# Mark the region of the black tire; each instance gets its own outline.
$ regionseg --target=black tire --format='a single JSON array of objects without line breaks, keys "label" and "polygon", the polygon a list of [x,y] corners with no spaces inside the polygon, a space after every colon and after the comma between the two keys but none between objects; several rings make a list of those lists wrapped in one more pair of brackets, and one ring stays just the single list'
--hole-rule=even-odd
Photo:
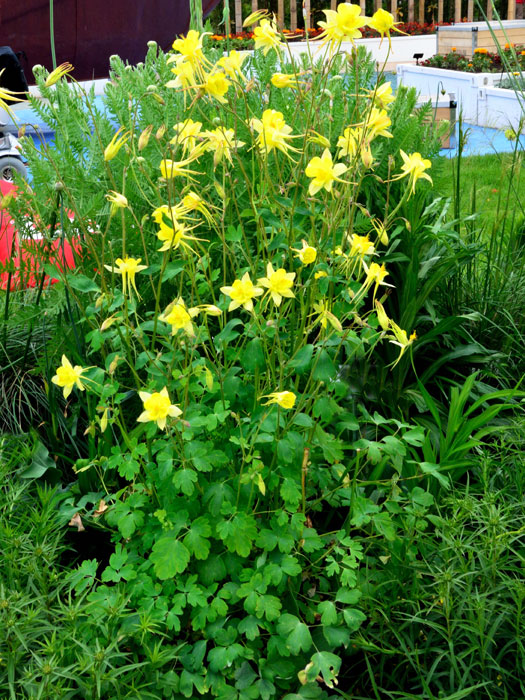
[{"label": "black tire", "polygon": [[22,177],[27,178],[27,169],[21,160],[15,157],[6,157],[0,157],[0,178],[8,182],[14,182],[13,170],[14,171],[18,172]]}]

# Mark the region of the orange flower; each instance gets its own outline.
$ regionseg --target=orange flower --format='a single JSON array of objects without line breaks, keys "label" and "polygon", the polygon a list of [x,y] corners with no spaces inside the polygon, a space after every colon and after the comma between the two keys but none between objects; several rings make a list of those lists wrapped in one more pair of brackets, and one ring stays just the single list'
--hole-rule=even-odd
[{"label": "orange flower", "polygon": [[456,52],[456,47],[451,47],[451,51],[454,52]]}]

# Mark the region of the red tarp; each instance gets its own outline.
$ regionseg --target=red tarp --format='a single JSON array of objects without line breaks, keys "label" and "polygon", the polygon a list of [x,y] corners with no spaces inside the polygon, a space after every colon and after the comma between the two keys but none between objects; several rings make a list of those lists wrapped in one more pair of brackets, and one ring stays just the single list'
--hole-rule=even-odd
[{"label": "red tarp", "polygon": [[[75,268],[74,255],[71,245],[57,237],[50,243],[46,243],[34,225],[29,226],[29,235],[23,236],[16,231],[10,216],[5,208],[0,208],[0,289],[6,289],[10,280],[10,290],[37,286],[40,282],[42,266],[48,263],[60,270],[64,268],[63,262],[64,258],[67,268]],[[10,193],[16,196],[16,187],[10,183],[0,180],[0,190],[2,197]],[[56,283],[57,279],[50,279],[46,275],[45,284]]]},{"label": "red tarp", "polygon": [[[75,66],[74,77],[78,80],[108,77],[109,57],[116,54],[133,64],[143,60],[149,40],[154,40],[166,51],[177,35],[187,31],[190,17],[189,0],[54,0],[54,30],[57,64],[68,61]],[[0,43],[11,47],[15,52],[24,51],[27,56],[27,64],[22,61],[28,83],[32,82],[32,65],[41,64],[51,71],[52,65],[50,43],[49,12],[50,0],[0,0]],[[204,15],[208,14],[220,0],[203,0]]]}]

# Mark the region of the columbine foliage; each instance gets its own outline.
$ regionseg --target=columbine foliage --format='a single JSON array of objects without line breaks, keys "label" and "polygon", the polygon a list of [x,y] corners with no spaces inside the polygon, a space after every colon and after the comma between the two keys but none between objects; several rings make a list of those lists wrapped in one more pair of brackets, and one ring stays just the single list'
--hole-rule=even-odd
[{"label": "columbine foliage", "polygon": [[[421,179],[430,180],[422,116],[408,116],[414,95],[394,102],[388,85],[373,87],[371,61],[358,51],[346,60],[333,51],[347,34],[348,18],[340,11],[327,16],[324,53],[298,65],[288,60],[273,20],[262,19],[253,57],[207,51],[206,37],[193,30],[177,41],[169,58],[151,44],[145,64],[132,69],[116,59],[102,105],[65,80],[46,87],[44,74],[36,76],[47,103],[34,106],[56,130],[56,144],[43,157],[26,141],[37,196],[24,198],[36,217],[52,194],[74,217],[65,230],[78,253],[78,269],[62,279],[80,309],[86,345],[68,349],[49,381],[50,390],[83,405],[88,418],[86,455],[74,465],[80,478],[62,504],[62,513],[80,528],[83,520],[111,530],[116,549],[97,578],[97,562],[87,561],[70,577],[75,590],[86,597],[98,619],[115,612],[126,595],[128,609],[121,632],[133,654],[137,640],[151,651],[158,633],[169,643],[160,666],[171,665],[150,682],[150,692],[176,698],[210,694],[221,698],[326,697],[337,681],[343,655],[366,617],[360,608],[359,567],[365,553],[354,529],[363,526],[387,538],[396,537],[389,511],[370,501],[367,477],[408,479],[407,493],[428,479],[444,481],[439,464],[426,465],[413,449],[424,445],[424,430],[362,410],[358,418],[350,397],[356,361],[368,361],[381,343],[395,347],[394,365],[417,348],[417,333],[390,319],[385,289],[394,287],[383,256]],[[351,39],[364,23],[357,6],[351,13]]]}]

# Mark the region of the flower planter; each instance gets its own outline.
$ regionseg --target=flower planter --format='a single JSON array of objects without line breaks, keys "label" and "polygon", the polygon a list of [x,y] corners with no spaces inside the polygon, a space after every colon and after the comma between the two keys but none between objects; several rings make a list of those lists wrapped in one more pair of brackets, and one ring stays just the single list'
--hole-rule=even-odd
[{"label": "flower planter", "polygon": [[[389,54],[389,46],[388,41],[377,38],[358,39],[354,44],[365,46],[371,53],[375,61],[381,66],[386,62],[390,66],[414,61],[414,53],[421,53],[425,59],[435,55],[436,43],[436,34],[396,37],[391,38],[392,48]],[[295,56],[308,52],[308,44],[304,41],[289,42],[290,51]],[[309,42],[312,55],[320,56],[325,49],[321,47],[320,42],[313,40]],[[351,53],[353,46],[351,42],[342,42],[340,52]]]},{"label": "flower planter", "polygon": [[507,20],[500,22],[492,22],[489,28],[486,22],[459,23],[454,25],[437,27],[437,54],[447,54],[454,48],[457,53],[468,57],[472,57],[476,48],[484,48],[491,52],[498,52],[498,43],[501,48],[507,43],[525,44],[525,20]]},{"label": "flower planter", "polygon": [[513,91],[495,87],[501,78],[500,73],[471,73],[410,65],[399,65],[397,69],[398,83],[415,88],[423,95],[435,100],[444,91],[450,94],[458,102],[458,115],[461,114],[465,122],[484,127],[516,128],[523,113],[522,104]]}]

